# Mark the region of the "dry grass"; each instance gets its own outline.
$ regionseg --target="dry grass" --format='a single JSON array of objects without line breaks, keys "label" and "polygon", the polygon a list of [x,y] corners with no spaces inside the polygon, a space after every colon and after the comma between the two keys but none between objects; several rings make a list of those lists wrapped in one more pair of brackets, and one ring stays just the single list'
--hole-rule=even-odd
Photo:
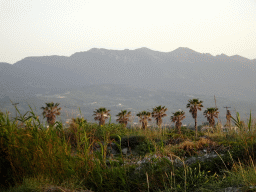
[{"label": "dry grass", "polygon": [[185,141],[179,145],[179,148],[185,150],[185,151],[189,151],[194,150],[196,145],[195,144],[194,142],[187,140]]},{"label": "dry grass", "polygon": [[90,190],[71,190],[63,187],[57,186],[47,186],[49,187],[45,187],[43,190],[43,192],[93,192]]},{"label": "dry grass", "polygon": [[[168,157],[173,160],[180,159],[184,157],[196,155],[201,150],[206,149],[210,151],[218,149],[221,142],[226,140],[233,141],[233,137],[243,145],[251,139],[251,143],[256,142],[256,133],[243,131],[238,133],[227,133],[217,130],[207,133],[198,140],[186,129],[181,135],[166,129],[150,128],[143,130],[138,128],[128,129],[116,124],[110,124],[100,127],[96,124],[88,124],[81,126],[70,123],[68,129],[60,129],[63,135],[59,136],[59,130],[52,128],[39,130],[37,129],[29,129],[25,130],[17,129],[16,124],[10,125],[4,125],[4,129],[0,132],[8,139],[8,143],[2,140],[2,146],[8,145],[8,151],[10,155],[9,161],[17,168],[16,172],[20,175],[21,178],[27,177],[32,178],[36,175],[41,174],[48,178],[55,178],[54,182],[47,181],[47,185],[44,185],[44,191],[79,191],[81,184],[85,189],[90,188],[99,191],[117,191],[121,185],[120,191],[130,190],[145,191],[149,189],[149,186],[155,189],[164,190],[164,187],[180,189],[175,191],[185,191],[185,189],[193,189],[206,182],[206,180],[200,180],[211,174],[211,172],[206,172],[209,168],[213,169],[217,166],[209,164],[209,167],[202,167],[202,171],[198,168],[184,171],[182,167],[169,170],[165,167],[170,167],[170,162],[160,161],[162,157]],[[157,150],[152,152],[147,152],[146,156],[140,157],[135,155],[130,157],[121,154],[118,156],[106,156],[108,144],[112,142],[109,136],[119,136],[123,138],[136,135],[145,137],[149,142],[143,146],[141,150],[153,144]],[[233,173],[240,176],[239,180],[249,186],[256,184],[256,169],[252,161],[251,166],[246,165],[236,162],[232,168]],[[139,158],[149,158],[152,156],[157,157],[153,164],[144,164],[146,172],[136,175],[134,173]],[[180,139],[180,143],[173,145],[164,145],[169,138]],[[100,151],[94,151],[93,147],[96,142],[99,146]],[[227,172],[230,170],[223,170]]]},{"label": "dry grass", "polygon": [[195,143],[195,146],[197,150],[201,150],[207,147],[209,149],[210,147],[210,151],[211,150],[215,149],[218,145],[218,144],[207,138],[200,138],[200,140]]}]

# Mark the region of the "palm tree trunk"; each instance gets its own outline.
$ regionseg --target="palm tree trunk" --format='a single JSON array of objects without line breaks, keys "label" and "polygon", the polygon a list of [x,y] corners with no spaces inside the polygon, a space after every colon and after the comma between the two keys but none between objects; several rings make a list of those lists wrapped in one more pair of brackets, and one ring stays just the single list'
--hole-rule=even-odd
[{"label": "palm tree trunk", "polygon": [[148,128],[147,127],[147,120],[144,125],[146,127],[144,129]]},{"label": "palm tree trunk", "polygon": [[215,122],[214,118],[212,121],[212,126],[214,129]]},{"label": "palm tree trunk", "polygon": [[162,119],[159,119],[157,123],[159,128],[161,128],[162,124]]},{"label": "palm tree trunk", "polygon": [[142,121],[142,129],[146,130],[147,126],[147,121],[143,120],[145,121]]},{"label": "palm tree trunk", "polygon": [[176,132],[177,130],[180,135],[181,133],[179,123],[178,119],[176,122],[176,126],[175,124],[176,128]]},{"label": "palm tree trunk", "polygon": [[47,118],[47,123],[48,121],[49,126],[53,126],[55,122],[55,118],[54,120],[51,116],[50,118]]},{"label": "palm tree trunk", "polygon": [[103,118],[105,117],[101,117],[100,122],[99,120],[99,124],[100,126],[105,124],[105,120]]},{"label": "palm tree trunk", "polygon": [[197,139],[197,118],[195,118],[195,136]]},{"label": "palm tree trunk", "polygon": [[179,120],[178,123],[178,131],[180,135],[181,133],[181,124],[182,124]]},{"label": "palm tree trunk", "polygon": [[212,128],[214,128],[215,122],[213,115],[211,115],[211,124]]},{"label": "palm tree trunk", "polygon": [[104,120],[102,119],[100,119],[99,125],[102,126],[100,125],[104,125]]}]

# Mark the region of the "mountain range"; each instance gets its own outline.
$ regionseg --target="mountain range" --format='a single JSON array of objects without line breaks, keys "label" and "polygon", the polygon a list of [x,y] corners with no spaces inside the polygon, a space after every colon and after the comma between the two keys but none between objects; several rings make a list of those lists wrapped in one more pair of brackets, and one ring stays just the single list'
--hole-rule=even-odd
[{"label": "mountain range", "polygon": [[[254,103],[255,101],[254,95],[256,90],[256,59],[252,60],[237,55],[229,56],[223,54],[214,56],[208,53],[200,53],[188,48],[181,47],[171,52],[164,52],[154,51],[147,48],[141,48],[133,50],[113,50],[93,48],[85,52],[78,52],[68,57],[64,56],[53,56],[27,57],[13,64],[4,63],[0,63],[0,102],[4,103],[10,99],[16,101],[32,98],[42,99],[40,95],[54,95],[67,92],[73,90],[77,95],[80,89],[85,94],[90,95],[89,87],[98,87],[97,96],[102,99],[101,95],[108,96],[103,90],[105,85],[126,87],[131,92],[138,89],[144,90],[148,95],[150,91],[158,91],[163,94],[167,92],[176,94],[175,100],[182,95],[203,95],[212,99],[214,95],[219,98],[228,98],[233,99],[233,103],[245,102]],[[123,99],[126,96],[121,93],[116,93],[122,95]],[[74,96],[76,101],[80,98]],[[173,98],[169,98],[174,102]],[[107,99],[105,103],[109,103]]]},{"label": "mountain range", "polygon": [[111,50],[94,48],[85,52],[77,52],[69,57],[59,56],[27,57],[13,64],[0,63],[0,98],[6,93],[13,96],[17,95],[22,96],[32,95],[50,90],[58,90],[67,88],[82,87],[86,85],[100,84],[104,83],[113,84],[124,84],[140,88],[155,90],[160,89],[183,93],[212,95],[232,97],[242,99],[254,99],[256,74],[256,59],[252,60],[236,55],[230,57],[223,54],[215,56],[207,53],[205,54],[197,52],[188,48],[179,48],[171,52],[164,52],[154,51],[147,48],[143,48],[132,50]]}]

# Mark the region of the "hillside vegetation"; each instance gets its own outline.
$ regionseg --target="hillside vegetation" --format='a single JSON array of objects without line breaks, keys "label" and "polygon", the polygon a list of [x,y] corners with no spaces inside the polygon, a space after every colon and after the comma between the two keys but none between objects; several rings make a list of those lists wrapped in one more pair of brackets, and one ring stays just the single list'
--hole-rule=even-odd
[{"label": "hillside vegetation", "polygon": [[[242,191],[253,191],[256,184],[255,158],[256,152],[256,126],[251,117],[246,121],[242,122],[238,112],[232,123],[237,126],[237,130],[230,128],[225,132],[217,125],[204,132],[198,130],[197,137],[195,131],[182,127],[173,129],[168,127],[136,127],[126,128],[124,124],[115,124],[106,122],[99,125],[88,122],[83,118],[73,118],[68,127],[64,128],[62,122],[53,120],[47,113],[52,106],[58,115],[58,105],[48,105],[43,108],[49,125],[42,123],[32,109],[25,114],[20,114],[13,121],[7,113],[0,113],[0,171],[1,191],[88,191],[222,191],[233,188]],[[94,112],[96,118],[99,113],[108,110],[99,109]],[[119,113],[119,118],[123,115]]]}]

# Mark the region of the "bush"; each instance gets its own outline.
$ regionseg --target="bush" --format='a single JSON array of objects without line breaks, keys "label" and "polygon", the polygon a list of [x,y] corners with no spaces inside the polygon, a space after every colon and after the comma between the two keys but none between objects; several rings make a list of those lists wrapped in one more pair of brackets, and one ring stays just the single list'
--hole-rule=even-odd
[{"label": "bush", "polygon": [[[146,137],[144,136],[124,136],[126,137],[121,137],[121,148],[130,147],[128,148],[135,149],[137,145],[138,145],[146,140]],[[114,136],[110,136],[110,139],[115,141],[116,142],[118,143],[116,144],[120,144],[120,137],[116,135],[112,135]]]},{"label": "bush", "polygon": [[[190,139],[188,140],[193,140],[195,137],[195,131],[186,127],[181,127],[181,133],[180,135],[177,129],[171,129],[168,134],[170,138],[171,141],[175,142],[176,139],[178,141],[175,144],[181,143],[179,142],[186,140]],[[200,137],[204,135],[204,133],[200,132],[198,132],[198,137]]]},{"label": "bush", "polygon": [[138,155],[143,156],[144,156],[148,153],[157,151],[156,150],[155,145],[150,141],[148,140],[146,140],[140,143],[140,144],[136,146],[135,151]]},{"label": "bush", "polygon": [[183,157],[188,153],[183,149],[179,148],[175,148],[171,151],[177,156],[179,157]]},{"label": "bush", "polygon": [[0,147],[0,189],[2,188],[6,188],[10,186],[14,185],[13,173],[11,165],[8,159],[7,158],[7,153],[2,150],[4,149]]}]

